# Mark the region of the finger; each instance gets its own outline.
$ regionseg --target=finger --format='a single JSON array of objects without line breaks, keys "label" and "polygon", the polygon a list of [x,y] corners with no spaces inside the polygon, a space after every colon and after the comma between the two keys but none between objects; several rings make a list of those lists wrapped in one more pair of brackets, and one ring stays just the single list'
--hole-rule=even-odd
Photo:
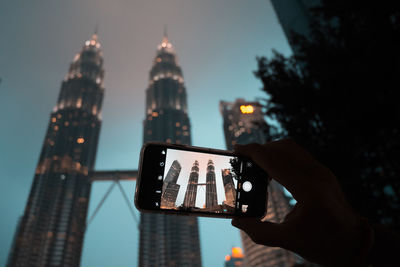
[{"label": "finger", "polygon": [[286,242],[287,237],[280,224],[272,223],[267,221],[263,222],[256,218],[236,218],[231,221],[232,225],[240,229],[246,233],[255,243],[270,246],[283,246]]},{"label": "finger", "polygon": [[320,177],[328,174],[324,173],[325,169],[322,165],[317,162],[308,152],[291,140],[282,140],[278,141],[272,142],[263,145],[258,144],[240,145],[235,146],[235,152],[240,155],[246,156],[250,158],[268,173],[272,178],[276,180],[288,189],[296,200],[308,198],[310,193],[310,184],[313,184],[316,176]]}]

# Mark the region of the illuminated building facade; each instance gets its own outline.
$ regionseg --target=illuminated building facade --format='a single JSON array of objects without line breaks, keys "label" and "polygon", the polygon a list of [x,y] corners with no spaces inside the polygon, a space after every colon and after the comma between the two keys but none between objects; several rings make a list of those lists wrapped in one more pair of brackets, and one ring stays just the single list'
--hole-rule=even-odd
[{"label": "illuminated building facade", "polygon": [[244,265],[244,257],[242,249],[238,247],[233,247],[230,255],[226,255],[225,258],[225,267],[236,267],[241,266],[243,267],[247,265]]},{"label": "illuminated building facade", "polygon": [[215,168],[212,160],[209,160],[207,164],[206,183],[206,209],[211,209],[211,210],[217,207],[218,205],[217,199],[216,182]]},{"label": "illuminated building facade", "polygon": [[197,191],[197,187],[199,175],[199,162],[196,160],[193,165],[191,169],[191,170],[187,187],[183,204],[184,207],[195,207],[196,201]]},{"label": "illuminated building facade", "polygon": [[47,131],[25,210],[18,227],[14,244],[8,262],[8,266],[79,266],[84,235],[86,219],[91,187],[89,174],[94,168],[97,146],[101,123],[100,114],[104,90],[103,83],[104,70],[102,54],[96,33],[84,45],[81,52],[76,55],[62,84],[57,104],[51,114]]},{"label": "illuminated building facade", "polygon": [[180,188],[180,185],[176,183],[181,170],[181,166],[180,163],[176,160],[174,160],[164,180],[162,190],[161,204],[161,208],[174,208],[175,206],[176,199]]},{"label": "illuminated building facade", "polygon": [[[190,131],[190,123],[187,111],[186,92],[181,69],[178,64],[173,46],[168,40],[165,35],[162,42],[158,47],[157,52],[150,73],[150,78],[148,87],[146,91],[146,117],[144,121],[144,142],[153,141],[157,141],[181,144],[191,144]],[[178,217],[173,215],[153,214],[142,213],[141,218],[140,227],[139,262],[138,266],[144,267],[153,266],[157,267],[170,266],[201,266],[201,257],[197,218],[193,217]]]},{"label": "illuminated building facade", "polygon": [[[241,98],[232,103],[221,101],[220,108],[223,118],[223,123],[227,149],[233,150],[234,144],[265,143],[269,138],[271,130],[266,123],[262,112],[261,105],[257,102],[247,102]],[[251,240],[245,233],[241,231],[241,236],[245,254],[244,263],[246,267],[258,266],[267,267],[292,267],[297,261],[298,257],[294,254],[283,249],[269,247],[258,245]],[[282,186],[273,181],[268,188],[268,203],[266,220],[274,222],[279,222],[283,220],[290,208],[288,200],[284,193]]]},{"label": "illuminated building facade", "polygon": [[258,102],[248,102],[243,99],[238,99],[234,102],[228,102],[220,101],[220,111],[223,117],[223,126],[226,144],[228,149],[233,149],[233,147],[236,143],[240,144],[255,143],[264,143],[267,141],[265,132],[269,130],[269,129],[263,117],[261,106]]},{"label": "illuminated building facade", "polygon": [[224,186],[225,195],[226,201],[225,199],[224,204],[229,205],[227,206],[235,207],[236,191],[235,186],[233,181],[233,177],[231,172],[230,169],[225,169],[221,170],[222,174],[222,178]]}]

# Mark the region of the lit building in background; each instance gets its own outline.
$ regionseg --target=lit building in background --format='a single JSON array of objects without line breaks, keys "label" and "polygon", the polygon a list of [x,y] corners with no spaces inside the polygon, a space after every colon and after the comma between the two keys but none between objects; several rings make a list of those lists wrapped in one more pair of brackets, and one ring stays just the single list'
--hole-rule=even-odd
[{"label": "lit building in background", "polygon": [[[265,121],[261,106],[258,102],[248,102],[242,99],[238,99],[234,102],[220,102],[220,108],[223,118],[223,125],[227,149],[232,151],[235,144],[264,143],[270,139],[270,135],[272,130]],[[291,267],[297,262],[298,258],[295,254],[283,249],[268,247],[256,244],[241,230],[241,236],[245,254],[244,261],[244,266],[249,267],[257,266],[270,267]],[[285,216],[289,211],[290,207],[288,199],[284,194],[283,187],[272,180],[268,189],[268,203],[266,220],[274,222],[279,222],[283,220]]]},{"label": "lit building in background", "polygon": [[161,208],[175,208],[175,204],[178,193],[180,188],[180,184],[177,184],[177,180],[181,171],[181,167],[180,163],[176,160],[174,160],[163,182],[162,192],[161,203]]},{"label": "lit building in background", "polygon": [[[165,35],[162,42],[158,47],[156,56],[154,60],[150,73],[150,78],[148,87],[146,91],[146,117],[144,121],[144,142],[153,141],[158,141],[181,144],[191,144],[190,131],[190,123],[187,111],[186,91],[181,69],[178,64],[173,47]],[[140,227],[139,262],[138,266],[144,267],[153,266],[157,267],[170,266],[201,266],[201,257],[197,218],[193,217],[179,217],[172,215],[142,213]]]},{"label": "lit building in background", "polygon": [[261,106],[258,102],[247,102],[243,99],[238,99],[234,102],[230,102],[220,101],[220,111],[223,117],[223,127],[227,149],[232,150],[235,144],[260,143],[265,143],[267,140],[265,132],[270,130],[265,121]]},{"label": "lit building in background", "polygon": [[86,218],[91,187],[89,176],[94,167],[101,122],[100,114],[104,92],[103,81],[104,72],[103,67],[103,57],[96,33],[84,45],[81,52],[76,55],[62,84],[57,104],[51,114],[47,131],[25,210],[19,223],[7,266],[79,266],[86,223]]},{"label": "lit building in background", "polygon": [[191,169],[191,170],[187,187],[184,200],[183,205],[186,208],[195,207],[197,194],[197,190],[198,186],[197,187],[199,175],[199,163],[196,159],[195,161]]},{"label": "lit building in background", "polygon": [[244,265],[244,257],[242,249],[238,247],[233,247],[231,251],[231,254],[225,256],[225,267],[236,267],[241,266],[243,267],[247,265]]}]

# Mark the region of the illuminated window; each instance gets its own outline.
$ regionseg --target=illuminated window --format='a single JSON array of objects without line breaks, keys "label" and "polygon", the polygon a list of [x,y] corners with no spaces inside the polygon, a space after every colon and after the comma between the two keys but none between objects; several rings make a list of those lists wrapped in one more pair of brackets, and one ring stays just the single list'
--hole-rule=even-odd
[{"label": "illuminated window", "polygon": [[79,137],[77,140],[77,143],[81,144],[85,142],[84,138],[83,137]]},{"label": "illuminated window", "polygon": [[182,128],[183,130],[187,130],[188,128],[185,124]]},{"label": "illuminated window", "polygon": [[189,134],[189,132],[188,131],[184,131],[183,134],[184,136],[188,136]]},{"label": "illuminated window", "polygon": [[250,114],[254,112],[254,107],[251,105],[241,105],[240,107],[240,111],[244,114]]},{"label": "illuminated window", "polygon": [[171,143],[171,139],[169,137],[166,141],[167,143]]},{"label": "illuminated window", "polygon": [[56,122],[56,118],[54,116],[51,120],[53,123]]},{"label": "illuminated window", "polygon": [[161,62],[163,60],[161,58],[157,58],[156,60],[157,62]]},{"label": "illuminated window", "polygon": [[63,116],[60,114],[58,114],[57,117],[59,119]]},{"label": "illuminated window", "polygon": [[56,125],[55,127],[54,125],[54,130],[57,131],[58,131],[59,127]]},{"label": "illuminated window", "polygon": [[67,120],[64,124],[65,126],[69,126],[69,122]]},{"label": "illuminated window", "polygon": [[180,125],[179,121],[178,123],[177,121],[175,125],[177,126],[175,127],[177,127],[181,126]]},{"label": "illuminated window", "polygon": [[158,112],[152,112],[152,116],[154,117],[158,117]]}]

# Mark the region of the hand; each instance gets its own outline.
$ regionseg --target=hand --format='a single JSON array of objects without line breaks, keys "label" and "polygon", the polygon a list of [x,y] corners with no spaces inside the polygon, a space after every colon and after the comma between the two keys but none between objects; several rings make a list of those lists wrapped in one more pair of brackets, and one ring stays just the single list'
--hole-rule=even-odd
[{"label": "hand", "polygon": [[246,232],[255,243],[275,247],[281,247],[293,251],[308,260],[326,266],[362,266],[372,244],[373,232],[367,221],[354,213],[346,200],[337,180],[330,170],[318,162],[305,150],[290,140],[284,140],[264,144],[266,145],[253,144],[241,146],[235,146],[235,152],[250,158],[268,173],[274,179],[287,188],[298,202],[286,217],[283,222],[278,224],[253,218],[237,218],[232,220],[232,225]]}]

